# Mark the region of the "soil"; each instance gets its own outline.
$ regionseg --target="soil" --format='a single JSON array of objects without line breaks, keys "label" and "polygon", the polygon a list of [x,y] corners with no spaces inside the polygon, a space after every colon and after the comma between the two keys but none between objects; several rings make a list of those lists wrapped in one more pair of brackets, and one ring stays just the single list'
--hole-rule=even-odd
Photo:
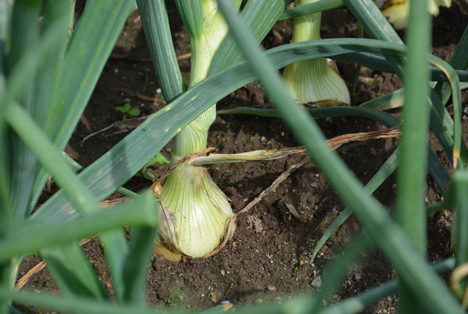
[{"label": "soil", "polygon": [[[312,264],[310,260],[314,247],[327,228],[345,207],[315,165],[310,162],[295,172],[272,193],[268,195],[250,213],[240,216],[233,239],[216,255],[207,259],[190,260],[179,263],[167,262],[155,256],[148,267],[147,298],[149,304],[161,307],[200,309],[210,308],[225,300],[235,304],[281,303],[299,293],[313,293],[321,288],[318,282],[328,280],[324,265],[339,254],[340,247],[365,231],[354,216],[347,220],[327,241]],[[163,107],[162,98],[152,64],[140,58],[150,58],[138,13],[134,12],[129,18],[113,53],[128,57],[123,59],[111,57],[106,65],[88,106],[66,150],[69,155],[86,168],[124,137],[128,133],[112,134],[105,132],[83,141],[86,136],[123,119],[123,114],[114,108],[127,103],[141,111],[140,116],[152,114]],[[220,153],[244,152],[260,149],[279,149],[299,145],[281,120],[254,116],[223,115],[217,117],[209,135],[209,146],[218,148]],[[269,186],[278,176],[303,157],[297,156],[270,162],[211,166],[209,171],[213,179],[231,200],[234,213],[240,210]],[[395,278],[396,272],[384,256],[374,248],[361,255],[361,260],[348,266],[342,290],[331,297],[329,302],[336,302]],[[367,142],[343,146],[339,153],[346,164],[363,183],[367,183],[395,149],[398,140],[368,140]],[[442,8],[439,16],[434,19],[433,36],[433,53],[445,60],[449,60],[468,22],[467,15],[455,1],[450,9]],[[439,212],[428,219],[428,261],[433,263],[450,256],[451,212]],[[351,105],[356,105],[402,87],[401,81],[394,75],[361,68],[360,76],[377,79],[378,84],[373,86],[359,81]],[[357,22],[347,9],[338,8],[323,13],[322,37],[357,37]],[[382,125],[367,119],[350,117],[317,120],[325,135],[329,138],[343,134],[383,129]],[[219,110],[230,106],[270,107],[268,100],[256,82],[245,86],[218,103]],[[93,238],[82,247],[104,286],[113,298],[112,282],[99,240]],[[188,36],[172,2],[168,1],[173,37],[178,57],[190,51]],[[262,44],[266,49],[290,42],[292,20],[278,22]],[[60,292],[46,267],[30,279],[25,288],[56,293]],[[388,208],[393,204],[395,192],[395,177],[393,174],[373,195]],[[396,313],[398,301],[396,295],[390,295],[362,313]],[[357,65],[337,64],[351,91]],[[440,200],[442,194],[428,174],[427,199],[429,203]],[[152,182],[140,176],[135,176],[124,186],[134,191],[150,186]],[[41,261],[39,255],[25,257],[19,271],[19,278]],[[448,161],[436,139],[431,135],[430,145],[448,167]],[[157,178],[163,175],[169,166],[157,165],[147,169]],[[184,59],[179,62],[184,78],[188,84],[190,59]],[[162,101],[145,101],[131,94],[127,90],[157,98]],[[19,306],[24,312],[44,314],[44,310]],[[161,152],[170,159],[171,142]],[[296,209],[298,216],[291,215],[288,205]],[[52,194],[44,191],[43,201]],[[463,117],[465,131],[468,118]],[[121,196],[117,192],[112,198]]]}]

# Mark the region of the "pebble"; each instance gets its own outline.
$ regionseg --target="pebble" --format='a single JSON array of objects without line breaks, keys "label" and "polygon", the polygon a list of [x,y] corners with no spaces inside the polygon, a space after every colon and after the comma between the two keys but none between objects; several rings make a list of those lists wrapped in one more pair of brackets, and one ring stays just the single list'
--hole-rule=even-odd
[{"label": "pebble", "polygon": [[334,211],[338,212],[342,212],[345,208],[342,205],[338,204],[331,204],[333,205],[329,205],[329,208],[333,210]]},{"label": "pebble", "polygon": [[221,270],[221,275],[224,276],[225,276],[225,270]]},{"label": "pebble", "polygon": [[322,286],[321,277],[319,276],[317,276],[311,283],[312,286],[318,288]]},{"label": "pebble", "polygon": [[153,265],[152,263],[153,268],[157,271],[160,271],[162,268],[162,263],[164,262],[164,258],[163,256],[160,256],[156,257],[153,261]]},{"label": "pebble", "polygon": [[211,298],[210,299],[213,303],[217,303],[217,298],[215,292],[211,292],[210,294]]},{"label": "pebble", "polygon": [[267,289],[271,291],[275,291],[277,289],[273,286],[268,286]]},{"label": "pebble", "polygon": [[220,305],[230,304],[230,301],[226,300],[222,301],[221,300]]},{"label": "pebble", "polygon": [[362,278],[361,274],[357,273],[354,275],[354,280],[357,281],[358,281]]},{"label": "pebble", "polygon": [[278,304],[282,304],[282,297],[278,296],[279,297],[275,297],[274,300],[276,300]]}]

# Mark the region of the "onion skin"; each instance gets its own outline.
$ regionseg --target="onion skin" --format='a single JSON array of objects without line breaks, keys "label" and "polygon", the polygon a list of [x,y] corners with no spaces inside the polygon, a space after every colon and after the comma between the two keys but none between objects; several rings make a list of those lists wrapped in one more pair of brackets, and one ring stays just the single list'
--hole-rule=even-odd
[{"label": "onion skin", "polygon": [[[227,198],[211,179],[205,167],[195,166],[188,162],[180,165],[172,171],[162,187],[158,185],[154,189],[155,194],[162,198],[157,208],[160,214],[160,227],[158,242],[157,254],[163,255],[170,260],[180,260],[183,255],[194,258],[200,258],[206,256],[219,246],[226,232],[226,221],[233,213]],[[174,255],[180,255],[177,259]]]}]

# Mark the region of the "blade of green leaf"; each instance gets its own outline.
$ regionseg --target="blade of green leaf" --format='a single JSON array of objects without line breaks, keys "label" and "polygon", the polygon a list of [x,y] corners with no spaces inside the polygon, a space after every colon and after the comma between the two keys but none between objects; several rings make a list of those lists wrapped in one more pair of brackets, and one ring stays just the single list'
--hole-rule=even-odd
[{"label": "blade of green leaf", "polygon": [[158,213],[154,209],[154,205],[151,194],[147,194],[133,202],[119,206],[111,210],[97,212],[68,223],[56,225],[44,224],[42,228],[36,228],[22,232],[21,234],[15,234],[0,241],[0,248],[2,252],[0,259],[1,262],[7,261],[12,257],[39,251],[43,248],[66,244],[73,241],[77,241],[97,234],[127,226],[156,226]]},{"label": "blade of green leaf", "polygon": [[[10,177],[7,166],[6,154],[0,154],[0,240],[9,233],[11,214],[9,200],[10,189],[9,178]],[[0,55],[0,113],[5,108],[5,104],[3,100],[5,92],[6,76],[5,62],[3,53],[6,45],[10,11],[9,6],[6,0],[0,0],[0,51],[2,52]],[[11,271],[11,263],[6,263],[0,264],[0,287],[7,290],[11,288],[10,279]],[[7,151],[6,130],[6,122],[2,114],[0,115],[0,150]],[[8,311],[8,304],[10,299],[4,297],[0,299],[0,314],[6,314]]]},{"label": "blade of green leaf", "polygon": [[[211,103],[218,101],[238,88],[257,78],[243,62],[229,67],[217,74],[209,77],[193,87],[150,118],[79,175],[82,181],[89,187],[96,198],[101,200],[108,196],[129,179],[145,165],[151,157],[156,155],[173,136],[183,127],[208,108]],[[276,67],[280,68],[299,60],[343,54],[358,50],[391,54],[401,54],[404,50],[404,46],[368,39],[325,39],[318,41],[291,44],[272,49],[266,53],[267,58],[272,58]],[[75,218],[70,214],[73,209],[60,191],[53,196],[37,211],[33,215],[33,219],[51,221],[64,221]],[[374,110],[376,115],[385,115],[385,113]],[[363,108],[359,108],[363,112],[367,110]]]},{"label": "blade of green leaf", "polygon": [[99,281],[93,268],[78,243],[74,242],[70,244],[41,249],[40,253],[53,277],[64,296],[76,297],[77,296],[86,296],[91,297],[97,300],[105,300],[109,298],[105,289]]},{"label": "blade of green leaf", "polygon": [[283,11],[277,20],[283,20],[297,17],[316,13],[343,6],[344,4],[342,0],[322,0],[310,4],[304,5]]},{"label": "blade of green leaf", "polygon": [[158,80],[164,97],[168,103],[184,92],[185,88],[179,66],[177,61],[171,34],[165,2],[164,0],[137,0],[137,2],[146,38]]},{"label": "blade of green leaf", "polygon": [[429,75],[426,57],[430,44],[430,24],[429,14],[426,8],[427,4],[423,1],[415,0],[411,1],[407,34],[408,50],[405,81],[405,104],[402,111],[403,118],[401,126],[402,133],[400,147],[401,147],[400,164],[398,175],[398,194],[396,202],[396,216],[399,223],[421,253],[425,254],[427,246],[426,241],[426,215],[424,199],[424,183],[426,179],[426,163],[427,137],[429,126],[429,105],[427,96],[429,92]]},{"label": "blade of green leaf", "polygon": [[[399,153],[399,148],[397,148],[378,171],[367,184],[365,187],[369,194],[371,194],[393,173],[398,166],[398,162],[397,157]],[[333,222],[327,229],[321,237],[315,246],[311,259],[310,263],[313,263],[314,259],[321,248],[329,238],[338,228],[343,223],[350,217],[353,212],[351,208],[347,207]]]},{"label": "blade of green leaf", "polygon": [[62,158],[61,154],[53,146],[36,124],[27,114],[23,108],[17,103],[11,103],[5,112],[5,117],[9,124],[46,169],[53,175],[54,179],[77,209],[82,214],[101,211],[99,205],[81,182],[77,180],[75,175]]},{"label": "blade of green leaf", "polygon": [[[6,298],[12,298],[15,303],[24,304],[28,304],[66,312],[80,311],[81,312],[103,314],[126,314],[130,313],[139,314],[147,314],[154,313],[154,309],[137,309],[128,305],[120,305],[116,307],[114,302],[98,301],[88,298],[79,297],[75,298],[67,298],[30,292],[22,292],[14,293],[9,290],[4,288],[0,288],[0,296]],[[396,281],[391,281],[369,291],[363,293],[354,298],[346,300],[338,304],[326,308],[319,312],[321,314],[350,314],[359,312],[363,310],[369,305],[375,302],[396,290]],[[293,309],[295,313],[306,313],[314,303],[315,299],[311,301],[311,295],[304,297],[297,297],[280,305],[275,305],[259,307],[242,307],[237,309],[236,312],[247,314],[247,313],[266,314],[284,313]],[[449,258],[433,266],[434,271],[438,273],[442,273],[453,269],[455,263],[453,258]]]},{"label": "blade of green leaf", "polygon": [[[138,307],[144,307],[146,303],[145,294],[145,286],[148,264],[154,248],[157,231],[156,227],[142,227],[138,228],[134,228],[130,248],[123,269],[124,274],[123,275],[125,290],[123,302],[132,303]],[[156,214],[157,212],[154,207],[151,210]]]},{"label": "blade of green leaf", "polygon": [[[456,69],[466,69],[468,66],[468,26],[464,32],[461,39],[460,39],[449,63],[453,67]],[[451,94],[451,86],[447,83],[438,83],[434,89],[437,94],[441,100],[443,104],[446,104]]]},{"label": "blade of green leaf", "polygon": [[[62,64],[67,45],[67,37],[69,21],[68,17],[72,7],[71,1],[55,0],[48,0],[44,6],[43,18],[41,30],[41,34],[45,32],[51,27],[57,28],[60,32],[59,36],[61,39],[57,41],[56,46],[44,57],[38,70],[37,78],[35,81],[35,91],[32,116],[41,128],[44,128],[47,118],[48,109],[56,76],[63,64]],[[42,40],[40,35],[39,40]]]},{"label": "blade of green leaf", "polygon": [[[327,267],[326,271],[327,275],[327,279],[321,289],[318,296],[318,300],[326,300],[331,294],[339,292],[335,290],[341,286],[346,274],[343,270],[352,263],[359,263],[362,258],[363,253],[365,254],[370,248],[371,241],[366,234],[359,234],[349,243],[345,245],[345,247],[341,249],[340,258],[335,258]],[[310,309],[310,313],[317,313],[320,309],[324,307],[324,303],[318,302]]]},{"label": "blade of green leaf", "polygon": [[[330,117],[336,117],[357,116],[372,119],[388,127],[399,126],[401,121],[397,118],[389,114],[379,110],[371,108],[359,107],[332,107],[326,108],[308,109],[307,111],[312,118],[316,119]],[[280,112],[276,109],[266,109],[242,107],[216,111],[218,115],[233,114],[245,114],[276,118],[281,118]]]},{"label": "blade of green leaf", "polygon": [[456,267],[468,262],[468,194],[465,192],[468,191],[468,171],[464,170],[459,170],[454,174],[453,181],[453,185],[455,189],[456,218],[454,218],[454,226],[455,232],[453,232],[454,238],[453,240],[456,247]]},{"label": "blade of green leaf", "polygon": [[[50,172],[67,197],[79,212],[84,215],[102,210],[92,195],[76,177],[63,159],[61,155],[52,145],[41,131],[17,103],[12,103],[7,109],[5,113],[7,121],[31,151],[38,159],[47,171]],[[110,231],[101,234],[101,240],[106,247],[106,254],[110,268],[111,268],[115,287],[118,295],[122,295],[123,289],[122,269],[127,248],[122,233],[117,231]]]},{"label": "blade of green leaf", "polygon": [[[361,52],[355,52],[347,54],[332,57],[334,60],[346,63],[356,63],[369,68],[372,69],[383,72],[394,73],[396,72],[386,59],[381,55],[377,54],[373,54]],[[431,81],[440,81],[447,82],[448,80],[445,73],[441,70],[433,66],[430,67],[431,73]],[[464,70],[455,70],[458,76],[460,81],[464,82],[468,81],[468,71]]]},{"label": "blade of green leaf", "polygon": [[[75,173],[79,173],[85,169],[79,164],[64,152],[62,152],[62,157],[63,155],[64,159],[69,165]],[[120,187],[115,191],[120,193],[133,199],[140,197],[140,195],[123,187]],[[161,155],[161,157],[163,158],[165,157]],[[155,157],[154,158],[158,157],[158,155]],[[163,162],[162,160],[159,161]],[[169,161],[166,162],[169,163]]]},{"label": "blade of green leaf", "polygon": [[6,313],[11,314],[24,314],[15,308],[10,306],[8,312]]},{"label": "blade of green leaf", "polygon": [[[7,158],[6,154],[0,154],[0,228],[0,238],[8,233],[9,220],[11,216],[11,209],[9,200],[10,190],[10,184],[9,180],[10,176],[7,164]],[[6,102],[4,102],[4,97],[6,88],[4,63],[3,56],[0,56],[0,112],[4,112],[6,106]],[[7,143],[6,130],[7,125],[3,115],[0,115],[0,149],[3,151],[7,151]],[[3,36],[4,31],[6,15],[7,10],[3,11],[0,8],[0,36]],[[0,51],[3,51],[5,38],[0,38]],[[8,5],[5,0],[0,0],[0,7],[4,7]]]},{"label": "blade of green leaf", "polygon": [[[468,188],[468,171],[465,169],[460,169],[454,174],[453,181],[453,185],[455,192],[455,211],[453,220],[452,235],[452,241],[451,245],[455,250],[455,254],[456,266],[458,267],[467,263],[468,261],[468,195],[466,192]],[[460,281],[460,287],[468,287],[468,278],[466,277]],[[461,292],[468,288],[460,288]],[[460,291],[455,290],[454,293],[456,294]],[[463,293],[459,294],[463,296]]]},{"label": "blade of green leaf", "polygon": [[6,72],[9,73],[13,67],[17,64],[23,55],[28,49],[30,45],[36,42],[38,30],[38,19],[42,0],[35,0],[31,1],[25,0],[17,0],[14,4],[11,20],[10,31],[10,46],[6,60]]},{"label": "blade of green leaf", "polygon": [[408,282],[420,301],[424,304],[427,311],[435,314],[446,313],[463,313],[457,302],[447,290],[444,285],[430,269],[422,256],[416,252],[403,232],[389,217],[381,206],[372,198],[367,195],[362,186],[351,174],[340,158],[326,146],[324,136],[314,121],[309,119],[302,108],[297,105],[290,97],[278,74],[274,72],[269,59],[263,57],[245,26],[233,10],[228,1],[218,0],[218,4],[229,26],[230,30],[252,69],[258,76],[268,94],[272,97],[286,122],[300,142],[304,144],[311,155],[324,172],[329,182],[343,199],[353,208],[366,228],[371,237],[405,278]]},{"label": "blade of green leaf", "polygon": [[[351,314],[363,312],[368,307],[388,295],[396,291],[399,283],[395,280],[391,281],[383,284],[378,287],[360,294],[355,297],[345,300],[339,304],[333,305],[320,311],[319,314]],[[454,258],[448,258],[439,263],[432,266],[433,270],[438,273],[443,273],[451,270],[454,268],[455,264]]]},{"label": "blade of green leaf", "polygon": [[[11,193],[10,200],[12,208],[12,214],[17,217],[22,217],[27,212],[30,192],[34,183],[35,173],[37,166],[36,159],[18,137],[13,133],[9,132],[8,140],[9,146],[6,151],[9,155],[10,179],[10,185]],[[10,42],[7,56],[6,57],[6,67],[7,73],[11,72],[28,50],[29,47],[37,41],[38,27],[38,19],[42,1],[35,0],[35,1],[19,0],[14,2],[10,28]],[[31,81],[23,87],[21,94],[17,99],[28,113],[34,110],[34,94],[35,84]],[[34,70],[28,74],[33,77],[37,74]]]},{"label": "blade of green leaf", "polygon": [[[256,39],[259,44],[271,29],[276,21],[278,16],[283,12],[285,7],[290,1],[286,0],[258,0],[254,1],[248,1],[241,14],[248,28]],[[233,64],[241,60],[242,56],[234,40],[230,34],[228,34],[220,46],[212,61],[208,75],[212,75]]]},{"label": "blade of green leaf", "polygon": [[403,88],[387,94],[380,97],[375,98],[371,100],[361,104],[360,107],[372,108],[374,109],[383,110],[394,109],[403,106],[404,102],[404,88]]},{"label": "blade of green leaf", "polygon": [[[11,289],[11,282],[10,278],[12,270],[11,264],[9,260],[8,262],[0,263],[0,289],[5,289],[3,290],[10,291]],[[12,299],[8,297],[0,297],[0,314],[6,314],[9,303]]]},{"label": "blade of green leaf", "polygon": [[[8,39],[9,20],[11,12],[10,7],[7,0],[0,0],[0,51],[5,51],[4,49],[6,45],[7,37]],[[5,74],[3,55],[1,59],[0,57],[0,72],[4,74]]]},{"label": "blade of green leaf", "polygon": [[[401,141],[400,166],[398,172],[398,190],[395,209],[396,220],[420,253],[425,256],[427,251],[425,193],[424,185],[426,180],[427,149],[428,145],[426,140],[429,129],[429,111],[430,107],[428,98],[429,90],[429,78],[428,63],[425,57],[430,48],[431,36],[431,22],[429,13],[427,9],[427,2],[423,0],[412,0],[410,3],[408,27],[406,33],[408,50],[405,68],[405,104],[402,110],[403,118],[401,128],[402,132]],[[402,276],[399,281],[400,311],[405,314],[410,314],[422,311],[422,302],[416,298],[416,294],[410,287],[407,280]]]},{"label": "blade of green leaf", "polygon": [[[111,2],[103,1],[92,1],[87,4],[79,22],[78,23],[63,62],[66,66],[62,67],[60,73],[56,79],[52,96],[48,122],[46,124],[46,134],[54,140],[55,146],[60,149],[64,147],[75,127],[86,105],[104,65],[115,43],[129,13],[133,5],[132,1],[119,0]],[[122,288],[121,269],[126,251],[126,247],[122,232],[102,234],[101,240],[106,247],[106,253],[111,271],[117,295],[122,295]],[[44,171],[41,171],[34,185],[35,191],[31,204],[32,207],[39,196],[47,175]]]},{"label": "blade of green leaf", "polygon": [[[356,94],[356,89],[358,82],[359,77],[360,77],[361,66],[359,63],[356,68],[355,78],[353,86],[352,95],[355,96]],[[363,35],[364,30],[361,24],[358,23],[358,38],[363,38],[364,33]]]},{"label": "blade of green leaf", "polygon": [[77,25],[64,62],[67,66],[62,71],[56,82],[52,99],[52,107],[45,131],[47,135],[53,138],[56,146],[62,148],[66,144],[86,105],[111,51],[130,12],[132,1],[116,0],[111,2],[103,1],[92,1],[88,3]]},{"label": "blade of green leaf", "polygon": [[[58,66],[63,58],[65,52],[68,27],[68,17],[71,7],[71,1],[56,0],[52,1],[48,1],[45,7],[41,33],[44,33],[50,27],[57,28],[61,39],[57,41],[56,46],[50,49],[38,68],[37,74],[31,89],[29,99],[30,113],[41,128],[44,127],[47,117],[47,113],[54,81]],[[39,164],[36,159],[19,139],[14,145],[19,151],[12,152],[15,156],[13,164],[11,166],[13,172],[12,199],[16,200],[14,203],[16,217],[25,217],[29,216],[32,209],[30,205],[33,187],[39,168]]]},{"label": "blade of green leaf", "polygon": [[33,292],[22,292],[14,293],[2,287],[0,289],[0,295],[4,298],[11,298],[15,303],[24,304],[32,304],[36,306],[58,311],[69,313],[105,314],[126,314],[130,313],[135,314],[153,314],[156,312],[152,309],[138,309],[131,305],[122,304],[117,307],[115,302],[98,300],[88,297],[68,297],[56,296],[49,294],[40,294]]},{"label": "blade of green leaf", "polygon": [[[106,1],[91,1],[87,4],[73,35],[63,62],[64,66],[60,68],[60,72],[56,77],[49,110],[49,115],[45,130],[48,137],[53,139],[55,146],[62,150],[65,146],[79,120],[110,53],[113,48],[132,6],[133,1],[117,0],[112,2]],[[48,176],[42,169],[34,184],[34,193],[30,206],[34,207]]]},{"label": "blade of green leaf", "polygon": [[203,20],[202,1],[192,1],[174,0],[177,7],[178,11],[190,37],[193,38],[197,38],[203,36]]}]

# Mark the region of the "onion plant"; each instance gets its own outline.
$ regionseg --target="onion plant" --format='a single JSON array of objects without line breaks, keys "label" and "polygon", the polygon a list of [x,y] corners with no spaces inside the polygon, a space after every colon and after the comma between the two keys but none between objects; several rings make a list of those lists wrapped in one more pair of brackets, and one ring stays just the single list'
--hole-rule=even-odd
[{"label": "onion plant", "polygon": [[[238,108],[237,112],[281,117],[314,159],[338,194],[361,221],[374,244],[387,256],[399,273],[400,284],[392,282],[324,309],[323,301],[339,281],[342,267],[361,253],[367,242],[360,240],[341,256],[320,294],[295,298],[281,305],[237,310],[242,313],[356,313],[397,289],[402,296],[402,311],[416,310],[431,313],[466,313],[468,280],[462,275],[468,261],[468,208],[466,199],[468,150],[461,138],[461,113],[460,80],[468,82],[468,30],[464,34],[449,64],[427,53],[429,28],[427,16],[420,12],[426,3],[422,0],[412,0],[406,47],[372,0],[327,0],[301,5],[288,12],[283,11],[289,0],[250,0],[238,15],[240,0],[175,1],[190,35],[193,54],[190,85],[185,89],[176,59],[164,0],[137,0],[158,79],[168,106],[151,117],[93,164],[75,175],[61,154],[91,94],[99,75],[131,8],[131,2],[122,0],[108,1],[90,0],[69,41],[67,37],[72,1],[54,0],[43,1],[15,0],[10,18],[7,0],[0,1],[0,140],[0,170],[0,314],[16,311],[8,306],[10,301],[76,313],[154,313],[154,309],[147,309],[144,288],[146,269],[157,232],[155,226],[160,219],[159,239],[175,260],[184,255],[202,257],[215,249],[223,237],[231,237],[233,228],[232,212],[225,197],[210,178],[204,166],[213,163],[270,159],[277,155],[265,151],[234,155],[204,155],[208,129],[214,119],[216,102],[249,82],[259,79],[277,108],[264,111]],[[404,122],[380,110],[364,107],[335,107],[307,111],[296,103],[276,71],[295,62],[319,58],[332,58],[398,74],[405,82]],[[326,146],[324,135],[310,117],[360,116],[375,120],[387,126],[402,124],[402,146],[390,158],[365,189],[339,157]],[[332,39],[300,41],[262,52],[256,47],[278,19],[313,14],[344,3],[373,39]],[[422,253],[426,239],[423,214],[442,209],[455,209],[454,233],[455,257],[430,268]],[[176,168],[156,190],[163,199],[157,212],[149,194],[143,196],[125,190],[120,187],[176,136],[172,165]],[[31,252],[40,252],[64,296],[12,292],[10,277],[21,258]],[[104,245],[118,304],[112,301],[76,242],[95,233]],[[397,223],[370,194],[398,165]],[[426,207],[422,193],[426,169],[446,194],[443,202]],[[430,126],[456,170],[452,182],[447,170],[425,143]],[[132,195],[136,200],[119,208],[102,212],[97,203],[117,190]],[[61,189],[32,214],[46,178],[50,173]],[[450,284],[452,295],[434,272],[455,269]],[[126,244],[120,228],[135,225],[130,246]],[[453,119],[444,106],[451,94],[453,101]],[[193,204],[198,204],[190,217],[183,216]],[[428,72],[437,85],[429,89]],[[206,249],[189,238],[208,243]],[[36,22],[41,13],[44,17],[41,26]],[[225,311],[221,305],[210,313]],[[385,104],[389,101],[382,97],[378,102]],[[416,76],[421,82],[412,82]]]},{"label": "onion plant", "polygon": [[[327,100],[340,102],[349,105],[350,103],[350,96],[346,84],[339,74],[335,64],[334,69],[328,65],[325,58],[316,58],[297,62],[285,67],[283,74],[283,78],[290,94],[298,102],[304,104]],[[292,43],[295,43],[320,39],[321,12],[294,18],[292,39]],[[304,5],[317,2],[319,0],[295,0],[295,6]],[[336,102],[331,102],[331,105],[336,105]]]},{"label": "onion plant", "polygon": [[[385,17],[387,17],[392,24],[396,29],[402,29],[406,27],[408,23],[409,10],[410,6],[410,0],[399,1],[389,0],[375,0],[376,4],[378,5],[382,12]],[[439,7],[442,6],[446,7],[450,7],[452,3],[452,0],[429,0],[427,3],[427,8],[430,13],[436,17],[439,13]]]},{"label": "onion plant", "polygon": [[[213,181],[208,173],[206,168],[202,166],[195,166],[191,163],[185,163],[170,173],[160,191],[160,195],[164,201],[159,204],[168,215],[167,224],[163,226],[166,230],[160,233],[160,241],[156,252],[171,260],[180,260],[181,256],[202,257],[213,251],[219,245],[224,232],[227,218],[233,214],[231,207],[226,197]],[[189,89],[207,76],[212,60],[228,30],[223,18],[217,8],[217,3],[213,0],[206,0],[191,2],[181,0],[176,3],[189,33],[192,53]],[[175,137],[172,159],[172,165],[191,154],[201,151],[206,148],[208,131],[216,116],[216,105],[213,105],[180,131]],[[242,1],[235,0],[234,4],[238,8]]]}]

